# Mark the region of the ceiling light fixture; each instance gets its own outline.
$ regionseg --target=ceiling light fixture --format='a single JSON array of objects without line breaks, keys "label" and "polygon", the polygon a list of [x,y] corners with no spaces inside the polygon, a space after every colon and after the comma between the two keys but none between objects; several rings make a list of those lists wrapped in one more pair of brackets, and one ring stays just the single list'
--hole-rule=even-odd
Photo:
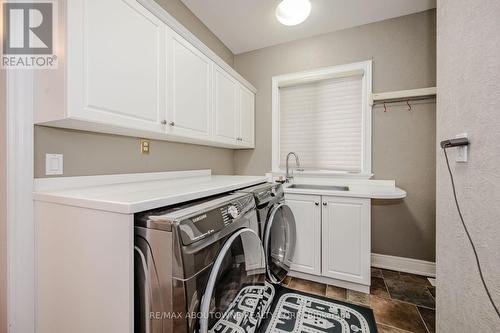
[{"label": "ceiling light fixture", "polygon": [[305,21],[310,14],[311,10],[311,4],[309,0],[284,0],[276,7],[276,16],[279,22],[284,25],[291,26],[297,25]]}]

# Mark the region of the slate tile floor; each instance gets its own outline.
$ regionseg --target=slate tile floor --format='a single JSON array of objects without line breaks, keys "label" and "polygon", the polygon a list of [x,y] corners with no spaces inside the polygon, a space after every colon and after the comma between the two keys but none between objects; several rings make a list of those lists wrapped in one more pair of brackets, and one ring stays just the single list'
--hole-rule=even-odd
[{"label": "slate tile floor", "polygon": [[287,287],[352,303],[370,307],[374,312],[379,333],[435,333],[435,288],[431,286],[426,277],[407,273],[372,268],[371,273],[372,277],[370,294],[368,294],[337,287],[295,278],[288,278],[283,282]]}]

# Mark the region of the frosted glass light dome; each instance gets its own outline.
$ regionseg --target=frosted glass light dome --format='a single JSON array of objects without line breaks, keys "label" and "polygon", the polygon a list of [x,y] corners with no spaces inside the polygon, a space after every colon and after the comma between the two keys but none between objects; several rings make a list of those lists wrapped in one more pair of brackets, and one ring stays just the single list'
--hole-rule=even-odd
[{"label": "frosted glass light dome", "polygon": [[297,25],[305,21],[310,14],[311,10],[311,4],[309,0],[284,0],[276,7],[276,16],[279,22],[285,25],[290,26]]}]

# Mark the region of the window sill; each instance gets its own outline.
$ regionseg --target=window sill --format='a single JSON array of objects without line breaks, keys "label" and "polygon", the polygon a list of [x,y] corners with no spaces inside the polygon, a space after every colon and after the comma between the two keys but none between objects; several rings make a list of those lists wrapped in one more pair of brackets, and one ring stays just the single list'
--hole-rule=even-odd
[{"label": "window sill", "polygon": [[[290,174],[295,177],[312,177],[323,178],[354,179],[371,179],[374,174],[370,173],[352,173],[340,171],[316,170],[310,170],[298,171],[294,169],[290,169]],[[278,169],[271,172],[273,176],[283,176],[286,174],[286,170]]]}]

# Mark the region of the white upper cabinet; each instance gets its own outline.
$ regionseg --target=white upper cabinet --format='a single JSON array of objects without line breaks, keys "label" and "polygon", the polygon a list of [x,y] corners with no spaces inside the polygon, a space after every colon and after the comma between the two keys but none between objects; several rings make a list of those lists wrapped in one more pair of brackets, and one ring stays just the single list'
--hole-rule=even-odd
[{"label": "white upper cabinet", "polygon": [[238,105],[238,85],[236,81],[219,67],[215,65],[214,70],[214,135],[217,140],[233,144],[237,144],[237,136],[239,132],[238,123],[239,114]]},{"label": "white upper cabinet", "polygon": [[240,86],[239,91],[239,136],[238,138],[242,145],[249,148],[253,148],[255,145],[255,95],[251,92],[245,88]]},{"label": "white upper cabinet", "polygon": [[57,70],[39,71],[34,74],[34,89],[35,123],[50,126],[214,146],[230,148],[251,148],[254,144],[254,88],[237,73],[183,27],[157,4],[153,2],[145,7],[135,0],[72,0],[61,4],[59,31],[57,38],[61,41],[57,51],[59,66]]},{"label": "white upper cabinet", "polygon": [[67,39],[68,43],[67,61],[68,69],[68,116],[99,123],[110,123],[118,126],[135,128],[157,132],[163,131],[159,120],[164,118],[165,102],[164,82],[165,68],[164,60],[165,26],[162,21],[148,11],[134,0],[83,0],[78,1],[68,1]]},{"label": "white upper cabinet", "polygon": [[230,144],[235,144],[242,148],[254,148],[254,121],[255,95],[245,88],[218,66],[214,66],[214,136],[216,140]]},{"label": "white upper cabinet", "polygon": [[169,29],[167,36],[167,63],[169,64],[167,68],[167,91],[168,109],[166,123],[168,133],[189,138],[209,139],[211,134],[211,102],[212,98],[211,91],[211,81],[212,65],[211,60],[189,43],[185,39]]}]

